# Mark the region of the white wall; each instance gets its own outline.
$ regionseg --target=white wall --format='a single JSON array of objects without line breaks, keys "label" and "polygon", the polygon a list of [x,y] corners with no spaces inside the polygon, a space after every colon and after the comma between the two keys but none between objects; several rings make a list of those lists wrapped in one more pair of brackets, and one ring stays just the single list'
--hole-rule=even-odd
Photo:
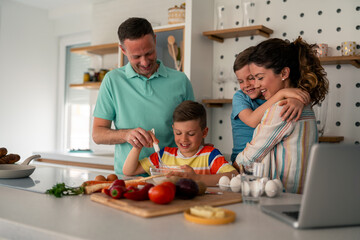
[{"label": "white wall", "polygon": [[8,1],[2,1],[0,7],[0,110],[0,146],[7,147],[10,152],[19,153],[22,159],[31,155],[33,151],[40,149],[49,150],[54,148],[54,139],[56,114],[56,58],[57,54],[56,39],[53,34],[53,25],[48,19],[48,12]]},{"label": "white wall", "polygon": [[[92,4],[81,7],[74,5],[69,8],[53,10],[49,12],[6,0],[0,0],[0,142],[0,146],[5,146],[12,152],[20,153],[23,158],[35,151],[49,151],[55,149],[56,130],[58,118],[56,113],[57,103],[57,95],[58,39],[63,36],[91,31],[92,44],[110,43],[118,41],[116,32],[120,23],[127,18],[133,16],[147,17],[150,21],[163,25],[167,24],[167,8],[185,1],[169,0],[96,1]],[[303,36],[308,42],[328,42],[334,54],[340,55],[336,48],[342,41],[352,40],[360,42],[360,31],[355,28],[359,25],[357,8],[359,0],[350,0],[340,3],[334,0],[328,1],[326,5],[320,0],[289,1],[275,0],[268,1],[256,0],[257,12],[255,24],[262,24],[275,30],[272,37],[283,37],[283,33],[287,33],[286,38],[293,40],[301,30],[305,32]],[[331,100],[329,104],[327,135],[344,135],[346,141],[353,143],[360,140],[360,128],[355,125],[360,120],[360,107],[354,106],[359,102],[360,88],[355,86],[359,81],[359,69],[349,65],[341,65],[340,70],[334,65],[325,67],[329,75]],[[235,58],[234,54],[265,39],[260,36],[228,39],[222,44],[213,42],[200,35],[203,31],[212,30],[215,23],[202,23],[198,18],[216,14],[207,4],[202,10],[193,12],[193,19],[204,25],[200,28],[192,28],[192,37],[198,42],[204,41],[211,47],[206,54],[213,56],[213,67],[222,64],[231,67]],[[225,108],[208,110],[212,117],[211,140],[223,153],[230,153],[232,146],[230,119],[231,106],[227,104]],[[195,73],[189,70],[194,76],[194,80],[204,84],[206,93],[212,85],[211,68],[207,69],[200,69]],[[226,97],[231,99],[233,94],[232,85],[228,83],[226,89]],[[191,52],[196,54],[196,61],[201,61],[201,53],[192,47]],[[227,3],[235,7],[239,0],[226,0]],[[209,6],[216,5],[221,0],[209,0]],[[237,12],[232,21],[242,17]],[[306,13],[304,18],[298,17],[301,12]],[[335,31],[338,26],[342,28],[341,32]],[[334,106],[337,102],[341,102],[341,107]],[[324,31],[320,34],[316,33],[319,28]],[[335,87],[339,82],[343,86],[340,88]],[[319,10],[323,11],[322,16],[317,15]],[[338,8],[342,9],[341,13],[335,13]],[[287,15],[287,19],[283,20],[283,15]],[[340,126],[336,126],[336,122],[341,122]],[[214,91],[212,97],[217,97]],[[199,71],[206,73],[202,76]],[[265,20],[270,16],[270,21]]]},{"label": "white wall", "polygon": [[60,8],[50,11],[44,10],[8,0],[0,0],[0,7],[0,124],[0,147],[5,147],[11,152],[20,154],[22,160],[30,155],[35,151],[54,151],[57,139],[56,132],[59,119],[57,110],[58,92],[58,64],[59,38],[68,35],[89,32],[91,27],[92,4],[74,5],[69,8]]},{"label": "white wall", "polygon": [[[321,1],[307,0],[298,1],[290,0],[285,1],[281,0],[253,0],[255,7],[254,25],[263,25],[275,31],[270,37],[294,40],[303,32],[302,38],[309,43],[329,43],[331,57],[342,55],[337,49],[343,41],[356,41],[359,47],[360,41],[359,0],[349,0],[340,2],[336,0]],[[328,99],[328,110],[324,136],[345,136],[344,142],[354,144],[360,142],[360,107],[355,105],[360,103],[360,69],[348,64],[338,65],[324,65],[330,83]],[[227,66],[231,73],[230,78],[234,76],[231,70],[235,58],[235,54],[266,39],[261,36],[245,37],[225,39],[224,43],[213,42],[214,55],[213,66]],[[230,117],[232,105],[228,104],[223,108],[212,110],[212,142],[226,153],[231,153],[232,147],[232,139]],[[242,20],[242,12],[235,7],[242,4],[240,0],[215,0],[215,6],[225,4],[226,11],[225,15],[229,16],[228,12],[230,11],[231,21],[227,27],[237,27],[236,22]],[[234,93],[234,84],[230,81],[225,84],[225,98],[232,98]],[[214,99],[219,96],[214,83],[213,94]],[[303,17],[299,17],[301,13],[305,13]],[[317,33],[320,28],[322,33]],[[336,104],[340,102],[340,108]],[[356,54],[360,53],[358,48]],[[340,84],[340,89],[336,86]],[[320,16],[319,11],[323,12]],[[341,31],[336,30],[340,27]]]}]

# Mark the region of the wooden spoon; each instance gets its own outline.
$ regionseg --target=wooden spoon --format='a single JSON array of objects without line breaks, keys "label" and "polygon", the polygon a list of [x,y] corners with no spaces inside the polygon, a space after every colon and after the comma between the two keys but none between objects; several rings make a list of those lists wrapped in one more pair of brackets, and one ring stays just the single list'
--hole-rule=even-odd
[{"label": "wooden spoon", "polygon": [[168,49],[171,57],[173,58],[176,69],[179,70],[179,66],[177,62],[177,60],[178,50],[177,45],[175,41],[175,37],[173,35],[169,35],[168,38]]}]

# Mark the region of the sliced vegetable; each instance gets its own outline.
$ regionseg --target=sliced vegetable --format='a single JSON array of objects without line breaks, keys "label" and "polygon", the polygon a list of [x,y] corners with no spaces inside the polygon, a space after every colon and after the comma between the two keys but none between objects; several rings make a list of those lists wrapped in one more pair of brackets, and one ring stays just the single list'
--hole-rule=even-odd
[{"label": "sliced vegetable", "polygon": [[52,188],[47,190],[46,193],[46,194],[53,195],[59,198],[65,195],[79,195],[84,194],[85,190],[84,191],[84,187],[80,186],[81,187],[69,187],[64,184],[66,183],[57,183],[57,184],[52,187]]}]

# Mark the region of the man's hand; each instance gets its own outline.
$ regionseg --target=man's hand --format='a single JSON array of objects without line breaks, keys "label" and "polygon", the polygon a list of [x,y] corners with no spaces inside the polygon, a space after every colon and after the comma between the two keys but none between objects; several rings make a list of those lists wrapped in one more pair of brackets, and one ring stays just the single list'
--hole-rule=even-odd
[{"label": "man's hand", "polygon": [[126,141],[136,148],[148,147],[152,147],[153,141],[153,136],[147,131],[139,127],[140,128],[130,129],[128,130],[125,137]]}]

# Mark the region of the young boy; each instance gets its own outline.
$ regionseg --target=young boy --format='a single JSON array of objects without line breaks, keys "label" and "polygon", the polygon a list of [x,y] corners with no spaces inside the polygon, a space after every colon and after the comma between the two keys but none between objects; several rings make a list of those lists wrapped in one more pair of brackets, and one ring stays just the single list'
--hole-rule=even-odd
[{"label": "young boy", "polygon": [[123,173],[127,175],[135,175],[147,172],[150,173],[150,166],[159,166],[159,157],[162,163],[170,167],[179,166],[185,172],[173,172],[169,175],[174,175],[204,182],[208,186],[216,186],[220,177],[225,175],[230,177],[234,174],[238,174],[235,168],[228,163],[222,155],[219,150],[211,146],[204,146],[203,141],[209,131],[206,125],[206,112],[204,107],[199,103],[191,101],[184,101],[175,108],[173,115],[173,130],[175,141],[177,147],[166,147],[161,149],[159,153],[154,153],[148,157],[139,161],[139,156],[141,149],[137,148],[132,148],[126,159],[123,169]]},{"label": "young boy", "polygon": [[235,93],[233,97],[231,119],[233,139],[233,148],[231,157],[231,161],[234,162],[238,153],[242,152],[248,142],[250,142],[253,136],[254,129],[260,122],[266,110],[271,106],[281,100],[285,100],[280,104],[285,107],[281,113],[283,120],[289,121],[293,120],[297,121],[299,118],[305,105],[310,103],[310,97],[308,93],[302,90],[295,88],[289,88],[280,90],[271,98],[267,102],[263,97],[259,88],[255,88],[254,83],[254,78],[251,74],[248,65],[248,60],[254,49],[254,47],[250,47],[238,54],[234,63],[233,69],[237,77],[241,89]]}]

